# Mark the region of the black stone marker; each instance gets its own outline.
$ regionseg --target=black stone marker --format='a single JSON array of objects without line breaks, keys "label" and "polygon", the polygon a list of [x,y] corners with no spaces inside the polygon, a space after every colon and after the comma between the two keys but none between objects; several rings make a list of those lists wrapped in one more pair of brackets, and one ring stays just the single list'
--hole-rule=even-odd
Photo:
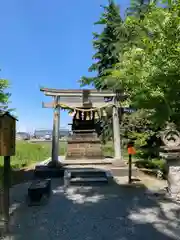
[{"label": "black stone marker", "polygon": [[33,205],[33,203],[40,203],[40,202],[44,196],[45,197],[48,198],[50,196],[51,190],[51,181],[50,179],[46,179],[44,180],[35,180],[33,181],[28,189],[28,196],[30,204]]}]

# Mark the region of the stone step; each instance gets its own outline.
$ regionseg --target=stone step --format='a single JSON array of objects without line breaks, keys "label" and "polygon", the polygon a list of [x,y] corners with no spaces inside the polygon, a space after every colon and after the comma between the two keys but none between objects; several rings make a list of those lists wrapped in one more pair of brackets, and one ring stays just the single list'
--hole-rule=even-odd
[{"label": "stone step", "polygon": [[74,178],[71,178],[70,181],[72,183],[82,183],[86,182],[88,183],[95,182],[99,183],[98,182],[108,183],[108,181],[107,177],[88,177],[90,178],[84,177],[78,177]]},{"label": "stone step", "polygon": [[[89,164],[88,161],[88,160],[92,161],[97,159],[97,155],[95,156],[83,156],[85,155],[81,156],[77,155],[73,156],[75,155],[72,156],[67,154],[66,157],[67,161],[73,161],[75,162],[71,164],[79,165],[79,163],[82,159],[83,160],[86,158],[87,161],[83,163],[80,163],[81,164],[86,165],[84,164]],[[103,159],[103,156],[99,155],[101,156],[98,156],[99,159]],[[69,162],[65,162],[65,165],[69,165]],[[98,163],[101,164],[103,163]]]},{"label": "stone step", "polygon": [[85,139],[87,138],[83,138],[81,139],[69,139],[67,140],[67,144],[77,144],[75,143],[80,144],[90,144],[88,143],[93,144],[101,144],[100,140],[96,139],[90,139],[92,138]]},{"label": "stone step", "polygon": [[107,183],[112,179],[112,175],[108,172],[104,170],[101,170],[93,168],[75,168],[77,169],[68,168],[65,172],[64,178],[65,184],[65,186],[68,182],[71,183],[87,183],[85,184],[92,183]]},{"label": "stone step", "polygon": [[98,138],[98,135],[96,134],[87,133],[79,134],[75,134],[75,133],[72,135],[68,137],[71,138],[69,137],[74,138],[76,138],[74,137],[79,138],[89,137],[94,138]]},{"label": "stone step", "polygon": [[65,169],[63,167],[61,168],[49,168],[48,166],[44,165],[45,166],[41,165],[43,166],[36,166],[34,172],[34,177],[37,178],[55,178],[64,177],[64,173]]},{"label": "stone step", "polygon": [[69,156],[68,155],[68,159],[63,160],[62,164],[65,165],[101,165],[112,164],[113,160],[112,158],[107,159],[101,158],[103,159],[97,159],[97,157],[94,159],[90,158],[88,159],[84,159],[72,158]]},{"label": "stone step", "polygon": [[100,177],[105,178],[107,178],[106,173],[105,171],[96,171],[90,170],[92,171],[78,171],[76,172],[72,171],[71,174],[71,178],[80,178],[78,177],[86,178],[90,178],[97,177],[102,178]]},{"label": "stone step", "polygon": [[91,134],[76,134],[78,135],[74,134],[68,137],[68,141],[71,140],[69,141],[75,140],[79,141],[77,140],[84,140],[82,139],[86,140],[99,141],[100,143],[100,140],[97,135]]},{"label": "stone step", "polygon": [[87,149],[86,150],[82,149],[76,149],[72,150],[72,149],[68,152],[66,153],[69,155],[75,156],[84,155],[84,159],[86,156],[87,155],[91,156],[95,156],[97,155],[96,159],[97,158],[100,156],[98,155],[104,155],[102,154],[100,149],[91,150]]},{"label": "stone step", "polygon": [[80,137],[78,138],[83,137],[93,137],[91,138],[96,137],[98,136],[97,133],[94,132],[90,133],[92,132],[87,132],[81,133],[83,132],[79,133],[75,132],[77,133],[72,133],[74,134],[70,136],[73,138],[74,137]]},{"label": "stone step", "polygon": [[87,144],[83,146],[77,146],[79,145],[74,146],[69,144],[67,146],[67,151],[80,152],[92,151],[94,152],[98,151],[98,152],[102,149],[100,144],[96,145],[98,144]]}]

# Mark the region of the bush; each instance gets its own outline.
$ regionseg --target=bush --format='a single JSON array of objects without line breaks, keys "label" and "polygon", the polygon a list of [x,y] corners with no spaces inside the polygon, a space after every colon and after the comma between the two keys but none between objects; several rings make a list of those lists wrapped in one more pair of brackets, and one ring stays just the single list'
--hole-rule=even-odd
[{"label": "bush", "polygon": [[102,148],[104,156],[107,157],[107,156],[112,157],[114,156],[114,149],[113,142],[108,142],[104,145],[102,145]]},{"label": "bush", "polygon": [[164,174],[162,175],[166,175],[167,171],[166,167],[166,163],[165,160],[161,159],[154,159],[150,160],[137,160],[135,163],[135,165],[139,168],[143,168],[150,169],[159,170]]},{"label": "bush", "polygon": [[131,114],[124,114],[123,117],[121,125],[121,131],[123,142],[127,141],[127,139],[129,140],[133,140],[134,142],[135,147],[137,151],[136,157],[146,159],[151,158],[157,158],[159,154],[159,147],[162,143],[160,138],[159,138],[158,134],[160,130],[152,121],[151,115],[151,111],[149,111],[144,109],[140,109],[135,112]]}]

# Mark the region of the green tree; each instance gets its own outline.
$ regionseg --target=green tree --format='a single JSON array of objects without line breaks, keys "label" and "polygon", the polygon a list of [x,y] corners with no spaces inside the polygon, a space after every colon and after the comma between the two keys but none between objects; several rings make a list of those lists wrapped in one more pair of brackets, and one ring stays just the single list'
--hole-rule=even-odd
[{"label": "green tree", "polygon": [[[112,31],[115,37],[115,41],[112,49],[116,60],[111,64],[107,64],[107,52],[102,48],[95,48],[98,55],[95,55],[96,62],[90,70],[94,69],[97,73],[96,78],[84,79],[83,84],[93,84],[97,89],[105,87],[109,89],[121,89],[128,94],[127,103],[133,107],[139,109],[138,114],[128,115],[124,115],[121,126],[128,137],[135,138],[138,145],[143,146],[147,145],[151,146],[155,143],[159,144],[159,140],[157,134],[165,125],[167,121],[171,122],[175,122],[177,126],[180,126],[180,38],[180,2],[171,0],[160,1],[164,4],[164,7],[157,5],[157,1],[133,1],[125,20],[118,23],[111,22],[110,26],[114,28]],[[95,42],[101,47],[102,41],[105,47],[108,41],[104,42],[104,35],[99,35]],[[108,126],[112,125],[109,122]]]},{"label": "green tree", "polygon": [[117,88],[120,86],[128,93],[130,102],[139,109],[140,108],[149,109],[152,118],[155,124],[162,125],[168,121],[172,121],[179,125],[180,125],[180,64],[180,15],[180,3],[176,2],[172,2],[169,8],[164,8],[152,5],[150,10],[144,15],[144,19],[139,22],[138,18],[127,17],[125,24],[130,28],[137,28],[139,36],[136,40],[136,44],[132,44],[124,53],[120,58],[121,60],[112,71],[111,78],[109,81],[110,86],[115,84]]},{"label": "green tree", "polygon": [[11,94],[7,92],[7,88],[9,87],[9,83],[8,80],[2,79],[0,79],[0,109],[5,110],[8,108],[8,104],[10,95]]},{"label": "green tree", "polygon": [[109,0],[109,2],[108,6],[101,6],[104,10],[99,20],[95,24],[95,25],[99,25],[104,27],[102,32],[100,33],[93,33],[93,46],[96,52],[92,58],[96,62],[94,63],[93,63],[89,69],[89,72],[95,72],[96,76],[91,78],[86,77],[82,77],[80,81],[82,86],[89,85],[93,84],[92,85],[97,89],[102,89],[106,88],[106,86],[101,84],[102,82],[102,78],[106,76],[107,78],[108,72],[107,74],[106,70],[114,66],[119,60],[119,53],[117,49],[116,45],[119,39],[119,38],[116,31],[115,32],[116,26],[122,25],[123,21],[120,16],[120,10],[113,0]]},{"label": "green tree", "polygon": [[[148,11],[150,2],[152,2],[152,0],[131,0],[131,3],[129,8],[127,8],[127,12],[126,10],[128,16],[134,16],[141,20],[144,18],[144,14]],[[156,1],[154,0],[154,2],[158,2]]]}]

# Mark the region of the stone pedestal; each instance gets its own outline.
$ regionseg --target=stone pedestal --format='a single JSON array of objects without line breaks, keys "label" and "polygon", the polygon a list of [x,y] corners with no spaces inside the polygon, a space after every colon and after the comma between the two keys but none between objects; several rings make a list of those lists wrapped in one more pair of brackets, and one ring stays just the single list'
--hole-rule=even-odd
[{"label": "stone pedestal", "polygon": [[168,191],[169,195],[175,200],[180,200],[180,147],[173,148],[163,147],[165,148],[161,148],[161,152],[160,155],[166,160],[167,164],[167,175]]},{"label": "stone pedestal", "polygon": [[67,143],[67,151],[66,158],[67,160],[86,159],[103,159],[102,147],[101,144],[100,140],[97,135],[97,133],[93,130],[76,130],[78,131],[73,131],[73,135],[68,138]]},{"label": "stone pedestal", "polygon": [[172,197],[177,200],[180,200],[180,159],[178,160],[173,160],[167,161],[168,167],[168,179],[167,177],[168,185],[168,191],[171,196]]}]

